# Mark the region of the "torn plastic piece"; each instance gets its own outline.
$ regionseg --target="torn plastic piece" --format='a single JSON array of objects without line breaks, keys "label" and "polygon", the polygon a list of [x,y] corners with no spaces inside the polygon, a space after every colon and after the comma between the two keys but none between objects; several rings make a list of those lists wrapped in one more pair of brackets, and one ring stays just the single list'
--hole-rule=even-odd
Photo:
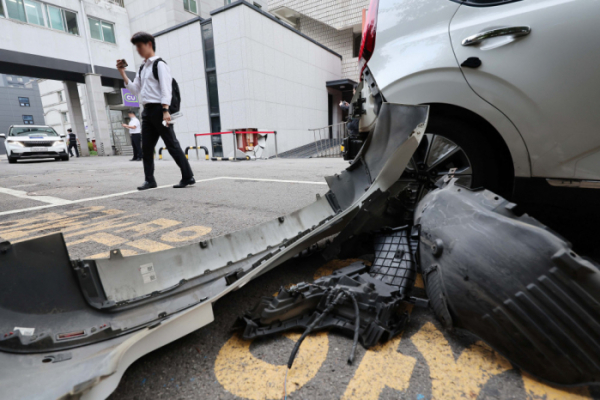
[{"label": "torn plastic piece", "polygon": [[531,374],[547,382],[566,385],[585,385],[600,382],[600,272],[598,265],[575,254],[570,248],[570,244],[533,218],[515,213],[515,205],[487,190],[470,190],[456,184],[456,178],[424,197],[416,210],[415,223],[421,225],[420,259],[426,288],[433,310],[444,326],[465,329],[478,336],[516,365]]},{"label": "torn plastic piece", "polygon": [[[234,326],[234,329],[242,330],[243,339],[251,339],[291,330],[307,329],[325,310],[330,303],[327,298],[337,290],[343,289],[354,294],[359,305],[361,325],[359,331],[360,342],[366,349],[379,343],[387,341],[403,330],[408,320],[408,314],[403,311],[406,304],[399,292],[399,287],[389,285],[369,275],[369,268],[361,262],[357,262],[336,271],[330,276],[320,278],[313,283],[300,283],[289,289],[282,288],[276,297],[264,297],[255,308],[239,319]],[[352,300],[348,299],[338,304],[312,331],[335,329],[352,337],[355,331],[355,312]]]}]

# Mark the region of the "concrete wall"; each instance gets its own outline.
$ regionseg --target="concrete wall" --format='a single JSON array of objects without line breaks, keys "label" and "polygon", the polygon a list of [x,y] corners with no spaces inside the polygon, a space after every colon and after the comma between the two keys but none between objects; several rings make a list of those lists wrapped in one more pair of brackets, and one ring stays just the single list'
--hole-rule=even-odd
[{"label": "concrete wall", "polygon": [[[90,35],[87,21],[81,16],[79,0],[49,0],[45,3],[58,6],[77,13],[79,30],[79,36],[36,25],[25,23],[7,18],[0,18],[0,49],[23,53],[33,54],[63,61],[90,64],[85,37]],[[85,0],[84,7],[88,17],[96,17],[114,23],[115,29],[116,44],[108,43],[90,39],[94,65],[114,69],[116,59],[121,58],[133,59],[132,47],[129,41],[131,34],[129,27],[129,19],[126,9],[111,3],[101,0]],[[134,66],[130,66],[128,70],[134,71]]]},{"label": "concrete wall", "polygon": [[[200,23],[196,22],[163,35],[156,37],[157,52],[169,65],[173,76],[178,82],[182,98],[181,109],[184,116],[176,120],[174,129],[183,149],[188,146],[194,145],[194,133],[203,133],[210,132],[205,76]],[[209,137],[203,137],[198,143],[211,149]],[[165,159],[171,159],[166,151],[162,154]],[[164,146],[163,141],[159,140],[157,149]]]},{"label": "concrete wall", "polygon": [[[216,62],[222,130],[250,128],[278,131],[278,150],[282,152],[312,142],[313,134],[307,129],[328,126],[328,95],[325,82],[341,78],[341,61],[339,57],[246,5],[241,5],[214,15],[212,19],[215,39]],[[231,149],[230,140],[224,139],[224,152],[226,156]],[[274,148],[272,140],[268,146],[268,155],[274,155]]]},{"label": "concrete wall", "polygon": [[[10,125],[19,125],[23,124],[23,115],[33,115],[35,125],[44,125],[45,123],[42,104],[38,85],[36,81],[26,77],[11,76],[15,82],[20,77],[23,81],[24,85],[13,85],[16,87],[11,87],[12,83],[7,80],[5,75],[0,75],[0,133],[8,133],[8,129]],[[17,97],[28,97],[30,102],[30,107],[21,107]],[[3,139],[0,139],[0,154],[5,154]]]}]

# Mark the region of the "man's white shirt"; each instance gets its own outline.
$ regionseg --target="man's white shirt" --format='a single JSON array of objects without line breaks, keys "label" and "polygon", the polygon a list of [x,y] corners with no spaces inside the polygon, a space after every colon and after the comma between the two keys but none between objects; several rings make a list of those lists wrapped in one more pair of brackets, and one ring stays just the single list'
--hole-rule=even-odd
[{"label": "man's white shirt", "polygon": [[129,133],[132,134],[141,133],[141,126],[140,122],[136,117],[132,117],[128,125],[131,126],[135,126],[135,128],[131,128],[129,129]]},{"label": "man's white shirt", "polygon": [[144,105],[150,103],[170,104],[172,96],[172,77],[169,66],[164,62],[159,62],[157,66],[159,79],[158,81],[154,78],[153,71],[153,62],[160,57],[155,56],[146,60],[140,76],[139,69],[134,80],[124,86],[139,98],[140,102]]}]

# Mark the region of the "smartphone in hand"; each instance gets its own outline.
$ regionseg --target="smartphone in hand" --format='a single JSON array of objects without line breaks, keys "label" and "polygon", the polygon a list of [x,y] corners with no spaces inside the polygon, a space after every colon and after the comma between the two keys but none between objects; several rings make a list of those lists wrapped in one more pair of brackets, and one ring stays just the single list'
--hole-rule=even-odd
[{"label": "smartphone in hand", "polygon": [[125,68],[129,65],[128,64],[125,59],[120,59],[118,60],[117,61],[117,68]]}]

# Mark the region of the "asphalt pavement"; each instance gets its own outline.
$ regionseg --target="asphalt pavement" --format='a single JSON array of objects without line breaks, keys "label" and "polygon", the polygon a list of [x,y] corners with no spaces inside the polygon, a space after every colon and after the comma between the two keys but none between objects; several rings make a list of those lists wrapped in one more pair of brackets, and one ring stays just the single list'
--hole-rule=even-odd
[{"label": "asphalt pavement", "polygon": [[[12,164],[0,159],[0,238],[15,242],[60,231],[64,234],[71,258],[102,257],[115,247],[130,255],[162,250],[237,231],[286,214],[309,204],[328,190],[323,177],[342,171],[348,164],[340,159],[273,159],[265,161],[223,162],[195,161],[193,154],[191,162],[198,183],[191,188],[175,189],[170,187],[180,179],[179,170],[171,160],[155,161],[158,189],[138,192],[135,187],[143,182],[142,164],[122,157],[72,159],[68,162],[41,161]],[[313,334],[303,343],[298,357],[288,375],[286,387],[289,399],[536,399],[600,399],[600,390],[592,388],[564,389],[554,388],[539,382],[514,368],[508,361],[469,334],[443,331],[428,309],[413,308],[409,326],[401,336],[368,351],[359,346],[354,364],[349,366],[346,361],[352,344],[352,340],[334,332]],[[294,258],[218,301],[214,306],[215,322],[141,358],[128,369],[111,399],[280,399],[284,397],[285,365],[298,334],[291,333],[267,339],[244,341],[230,330],[235,320],[264,296],[272,296],[283,286],[314,279],[356,260],[335,260],[326,262],[318,252],[305,257]]]}]

